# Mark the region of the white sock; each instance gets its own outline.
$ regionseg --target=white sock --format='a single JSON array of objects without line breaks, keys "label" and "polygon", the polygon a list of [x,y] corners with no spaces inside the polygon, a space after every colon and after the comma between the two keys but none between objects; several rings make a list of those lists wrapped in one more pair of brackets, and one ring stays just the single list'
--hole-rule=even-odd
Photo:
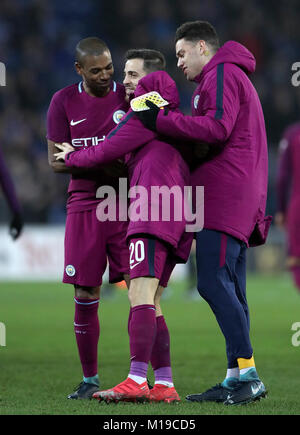
[{"label": "white sock", "polygon": [[172,387],[174,387],[174,384],[171,382],[160,380],[156,381],[155,380],[155,384],[157,384],[164,385],[171,388]]},{"label": "white sock", "polygon": [[248,367],[246,368],[240,369],[240,375],[244,375],[245,374],[250,370],[256,367],[252,366],[252,367]]},{"label": "white sock", "polygon": [[139,376],[129,374],[128,377],[129,378],[135,381],[136,383],[141,384],[145,382],[146,380],[147,379]]},{"label": "white sock", "polygon": [[226,376],[225,380],[226,379],[231,377],[232,378],[239,378],[239,376],[240,372],[239,367],[234,367],[236,368],[231,368],[227,369]]}]

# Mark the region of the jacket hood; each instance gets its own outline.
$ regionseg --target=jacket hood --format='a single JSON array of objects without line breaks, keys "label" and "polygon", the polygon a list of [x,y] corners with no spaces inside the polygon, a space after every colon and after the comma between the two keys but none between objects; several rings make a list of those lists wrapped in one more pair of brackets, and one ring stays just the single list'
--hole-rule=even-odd
[{"label": "jacket hood", "polygon": [[134,93],[135,98],[136,97],[152,91],[157,91],[163,98],[169,102],[169,106],[172,110],[178,108],[180,102],[179,95],[176,85],[173,79],[164,71],[156,71],[151,73],[139,80],[138,85]]},{"label": "jacket hood", "polygon": [[212,58],[204,67],[202,71],[199,75],[194,78],[197,83],[202,77],[202,75],[209,71],[213,68],[222,63],[231,63],[236,65],[244,71],[248,75],[254,72],[256,65],[256,61],[254,56],[246,47],[239,43],[234,41],[228,41],[222,46]]}]

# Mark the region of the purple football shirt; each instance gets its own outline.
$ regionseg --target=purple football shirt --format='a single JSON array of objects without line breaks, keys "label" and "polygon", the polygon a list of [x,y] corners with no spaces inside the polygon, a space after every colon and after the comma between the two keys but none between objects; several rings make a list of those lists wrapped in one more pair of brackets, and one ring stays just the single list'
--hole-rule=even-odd
[{"label": "purple football shirt", "polygon": [[[71,143],[73,147],[78,150],[99,144],[104,140],[106,136],[120,121],[125,112],[128,110],[128,104],[125,100],[125,91],[124,86],[112,81],[110,93],[103,97],[96,97],[88,95],[84,90],[82,82],[64,88],[55,93],[50,104],[47,115],[47,139],[51,140],[58,143],[67,142]],[[95,208],[100,201],[96,197],[96,192],[98,187],[102,185],[108,185],[113,186],[117,191],[118,181],[118,177],[109,176],[100,167],[96,170],[79,175],[72,175],[68,190],[69,196],[67,205],[68,211],[76,211],[87,210]]]}]

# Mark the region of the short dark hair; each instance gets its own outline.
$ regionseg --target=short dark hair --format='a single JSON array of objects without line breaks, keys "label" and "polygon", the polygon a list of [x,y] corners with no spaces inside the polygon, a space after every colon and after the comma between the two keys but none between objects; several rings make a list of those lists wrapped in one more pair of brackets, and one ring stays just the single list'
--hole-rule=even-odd
[{"label": "short dark hair", "polygon": [[205,21],[193,21],[182,24],[176,31],[175,36],[175,44],[179,39],[184,39],[188,41],[196,42],[202,39],[211,46],[211,47],[215,52],[220,47],[219,40],[217,33],[215,29],[209,22]]},{"label": "short dark hair", "polygon": [[75,53],[75,60],[79,63],[83,63],[83,61],[84,57],[88,55],[97,56],[102,55],[104,51],[109,51],[107,44],[104,41],[97,37],[89,37],[79,41],[76,46]]},{"label": "short dark hair", "polygon": [[159,51],[151,49],[129,49],[125,54],[125,60],[136,59],[136,58],[144,60],[144,70],[148,73],[161,70],[165,70],[166,66],[166,61],[164,55]]}]

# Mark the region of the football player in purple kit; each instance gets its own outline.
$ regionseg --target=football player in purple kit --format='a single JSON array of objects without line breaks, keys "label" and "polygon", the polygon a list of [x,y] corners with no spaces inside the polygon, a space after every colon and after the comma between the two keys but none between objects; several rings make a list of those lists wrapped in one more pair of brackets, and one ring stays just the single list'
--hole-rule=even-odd
[{"label": "football player in purple kit", "polygon": [[292,274],[295,285],[300,292],[300,122],[296,122],[285,129],[280,142],[280,149],[278,169],[276,184],[278,204],[278,210],[275,216],[275,223],[287,233],[287,266],[290,270]]},{"label": "football player in purple kit", "polygon": [[222,402],[228,405],[251,402],[266,396],[265,386],[257,375],[249,333],[249,313],[246,295],[246,251],[249,246],[257,246],[265,242],[272,217],[265,217],[267,190],[268,158],[266,133],[263,113],[258,96],[248,77],[255,69],[255,58],[245,47],[234,41],[229,41],[220,47],[216,31],[210,23],[201,21],[186,22],[177,29],[175,37],[177,64],[188,80],[195,81],[198,85],[192,97],[192,116],[186,116],[180,113],[162,111],[149,102],[151,110],[138,113],[140,118],[149,129],[171,138],[202,142],[210,145],[210,151],[206,161],[192,173],[192,186],[204,185],[204,229],[196,234],[196,253],[199,294],[209,303],[225,338],[228,364],[227,376],[222,382],[203,393],[187,395],[187,400],[199,402],[208,401]]},{"label": "football player in purple kit", "polygon": [[[150,212],[148,220],[130,220],[127,233],[130,254],[130,278],[129,297],[131,305],[131,317],[129,323],[130,349],[131,357],[130,371],[127,379],[112,389],[95,393],[93,397],[108,401],[132,401],[143,400],[173,402],[180,400],[173,384],[170,357],[170,339],[168,329],[159,304],[160,297],[163,289],[166,285],[176,262],[186,262],[189,254],[194,233],[185,233],[185,220],[178,221],[171,215],[169,221],[151,221]],[[118,127],[114,129],[100,145],[88,150],[71,152],[75,149],[66,143],[57,147],[63,151],[56,154],[57,158],[66,159],[67,166],[76,167],[96,168],[100,163],[108,162],[124,154],[129,170],[130,186],[144,187],[150,194],[151,186],[179,187],[183,190],[184,186],[189,186],[189,169],[180,152],[145,128],[136,117],[131,109],[122,120]],[[177,109],[179,101],[178,93],[174,81],[162,70],[164,66],[157,56],[156,62],[151,62],[151,57],[157,53],[153,50],[129,50],[125,67],[125,76],[124,83],[129,94],[136,88],[134,95],[139,96],[153,90],[159,91],[173,109]],[[147,371],[149,360],[154,370],[156,383],[150,392],[146,382]],[[150,210],[152,204],[149,194],[140,207],[144,205]]]},{"label": "football player in purple kit", "polygon": [[[75,289],[75,305],[74,330],[84,378],[74,393],[69,395],[70,399],[90,398],[95,391],[99,390],[98,363],[98,344],[100,332],[98,309],[102,279],[108,260],[109,268],[109,279],[112,284],[125,278],[128,283],[129,258],[126,239],[127,222],[99,222],[96,216],[96,208],[100,201],[96,197],[97,188],[102,185],[111,185],[118,189],[118,178],[115,174],[120,164],[116,162],[112,167],[104,166],[95,171],[77,171],[66,167],[63,162],[58,162],[53,155],[55,150],[55,143],[70,142],[77,149],[84,149],[99,144],[118,123],[128,108],[124,86],[115,82],[112,78],[114,69],[110,52],[105,42],[95,36],[80,40],[76,47],[76,57],[75,68],[83,81],[66,87],[56,92],[52,98],[47,116],[47,134],[49,163],[56,173],[71,173],[71,178],[68,189],[67,212],[65,235],[65,260],[63,282],[73,284]],[[120,173],[124,176],[124,170]]]}]

